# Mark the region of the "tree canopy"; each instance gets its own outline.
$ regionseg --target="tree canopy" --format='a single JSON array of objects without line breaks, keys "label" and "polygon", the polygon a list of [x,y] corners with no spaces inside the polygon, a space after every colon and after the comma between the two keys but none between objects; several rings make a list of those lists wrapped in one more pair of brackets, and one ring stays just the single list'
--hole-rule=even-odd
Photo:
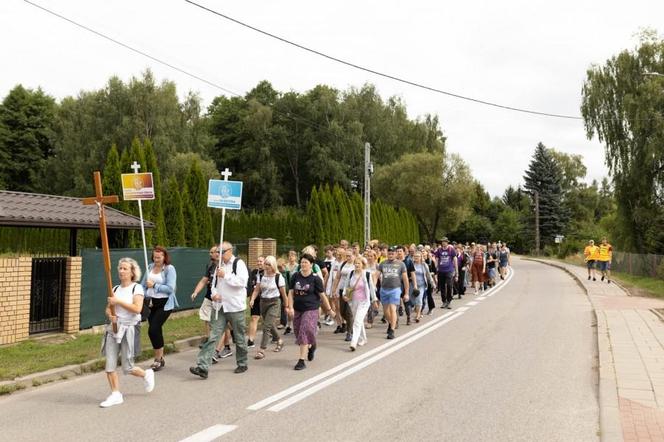
[{"label": "tree canopy", "polygon": [[599,140],[605,144],[605,159],[612,177],[617,205],[617,221],[621,237],[619,245],[627,249],[640,252],[649,251],[664,252],[664,231],[661,227],[664,223],[664,78],[649,73],[664,74],[664,40],[659,39],[651,30],[642,33],[640,45],[633,50],[625,50],[606,61],[604,65],[591,67],[587,72],[582,92],[582,113],[588,137],[598,136]]},{"label": "tree canopy", "polygon": [[568,216],[563,205],[563,170],[552,154],[542,143],[538,143],[529,166],[524,175],[525,189],[529,191],[533,197],[537,194],[539,201],[539,224],[541,244],[552,244],[556,235],[565,233]]},{"label": "tree canopy", "polygon": [[393,163],[379,167],[372,182],[373,193],[385,201],[397,206],[409,209],[417,218],[426,240],[433,242],[439,234],[452,232],[470,213],[470,198],[473,187],[473,181],[468,165],[456,154],[447,155],[441,152],[406,153]]}]

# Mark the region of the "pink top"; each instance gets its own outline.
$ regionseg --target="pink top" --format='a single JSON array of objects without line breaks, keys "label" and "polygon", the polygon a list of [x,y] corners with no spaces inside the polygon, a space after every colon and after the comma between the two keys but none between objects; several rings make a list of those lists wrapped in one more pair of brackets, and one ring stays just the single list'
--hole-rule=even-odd
[{"label": "pink top", "polygon": [[366,280],[364,276],[364,272],[363,272],[356,276],[358,277],[357,283],[353,292],[353,300],[362,301],[367,300],[366,291]]}]

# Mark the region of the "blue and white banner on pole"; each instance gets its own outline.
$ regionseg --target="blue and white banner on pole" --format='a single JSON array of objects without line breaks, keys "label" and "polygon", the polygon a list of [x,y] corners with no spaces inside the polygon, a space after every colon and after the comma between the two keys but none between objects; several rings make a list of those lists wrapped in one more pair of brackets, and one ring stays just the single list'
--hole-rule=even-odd
[{"label": "blue and white banner on pole", "polygon": [[209,180],[207,207],[236,210],[241,210],[242,189],[243,185],[242,181]]}]

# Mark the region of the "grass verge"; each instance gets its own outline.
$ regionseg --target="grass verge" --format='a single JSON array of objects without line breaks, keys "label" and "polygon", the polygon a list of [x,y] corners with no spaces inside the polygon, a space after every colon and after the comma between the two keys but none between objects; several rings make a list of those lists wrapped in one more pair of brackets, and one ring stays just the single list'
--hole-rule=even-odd
[{"label": "grass verge", "polygon": [[[0,348],[0,381],[11,380],[15,378],[64,366],[83,363],[100,357],[101,335],[85,334],[77,334],[75,338],[64,342],[50,343],[46,340],[30,340],[13,345]],[[196,314],[177,318],[171,318],[164,324],[164,336],[166,344],[166,351],[173,348],[172,343],[178,340],[201,335],[203,330],[202,323]],[[143,352],[139,361],[153,356],[147,333],[147,323],[143,323],[141,337]],[[103,364],[99,363],[90,370],[103,369]],[[4,392],[0,390],[0,394],[12,393],[10,391]]]},{"label": "grass verge", "polygon": [[[616,281],[629,291],[632,296],[643,296],[660,298],[664,298],[664,280],[656,278],[638,276],[620,272],[611,272],[611,278]],[[585,264],[580,256],[571,256],[564,259],[554,259],[569,264],[576,265],[585,267]]]}]

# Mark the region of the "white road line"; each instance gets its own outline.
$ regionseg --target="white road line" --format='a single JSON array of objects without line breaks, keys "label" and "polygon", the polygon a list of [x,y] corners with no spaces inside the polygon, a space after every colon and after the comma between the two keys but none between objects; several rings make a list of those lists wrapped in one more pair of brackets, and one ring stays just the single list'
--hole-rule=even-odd
[{"label": "white road line", "polygon": [[441,327],[451,321],[463,315],[463,312],[454,312],[453,315],[418,334],[407,339],[393,346],[387,350],[359,364],[316,385],[293,396],[288,399],[269,408],[267,411],[278,412],[298,402],[315,393],[340,380],[382,359],[414,341],[415,341]]},{"label": "white road line", "polygon": [[465,304],[467,306],[474,306],[479,304],[479,303],[475,301],[471,301]]},{"label": "white road line", "polygon": [[456,312],[464,312],[470,309],[470,307],[460,307],[453,310]]},{"label": "white road line", "polygon": [[[256,411],[265,407],[305,388],[317,382],[345,369],[378,353],[398,344],[414,335],[421,333],[435,326],[457,312],[462,313],[464,307],[460,307],[437,318],[425,324],[418,328],[398,337],[394,340],[381,345],[367,352],[306,380],[292,386],[282,391],[260,401],[248,406],[248,410]],[[491,293],[487,297],[502,289],[512,277],[513,271],[511,271],[509,277],[500,285],[489,290]]]},{"label": "white road line", "polygon": [[454,314],[454,311],[445,313],[445,314],[425,324],[418,328],[398,337],[392,341],[381,345],[363,354],[332,368],[315,376],[290,387],[265,399],[251,405],[246,408],[249,410],[259,410],[277,401],[310,385],[336,373],[354,364],[370,357],[404,340],[413,335],[421,332]]},{"label": "white road line", "polygon": [[217,424],[205,429],[186,438],[181,440],[180,442],[207,442],[212,441],[217,438],[236,429],[238,427],[235,425],[225,425]]},{"label": "white road line", "polygon": [[486,297],[484,296],[480,297],[475,298],[476,301],[482,301],[486,299]]}]

